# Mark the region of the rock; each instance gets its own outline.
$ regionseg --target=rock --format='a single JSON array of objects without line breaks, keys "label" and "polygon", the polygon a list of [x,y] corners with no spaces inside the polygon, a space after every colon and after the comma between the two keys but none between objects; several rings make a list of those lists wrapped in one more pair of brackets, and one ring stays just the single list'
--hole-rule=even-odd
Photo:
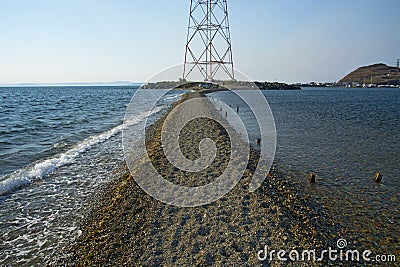
[{"label": "rock", "polygon": [[382,174],[380,172],[376,172],[375,177],[374,178],[376,183],[380,183],[382,180]]},{"label": "rock", "polygon": [[309,182],[311,183],[315,183],[316,181],[316,175],[311,171],[309,174]]}]

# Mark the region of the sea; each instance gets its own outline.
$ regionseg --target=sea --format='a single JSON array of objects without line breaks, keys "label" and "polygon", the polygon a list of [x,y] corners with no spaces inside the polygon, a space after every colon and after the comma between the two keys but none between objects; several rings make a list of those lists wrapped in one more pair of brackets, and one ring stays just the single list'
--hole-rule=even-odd
[{"label": "sea", "polygon": [[[125,111],[137,87],[58,87],[8,88],[2,87],[0,94],[0,265],[16,265],[35,266],[47,262],[80,234],[78,222],[84,218],[90,197],[105,184],[113,179],[124,161],[122,145],[122,132]],[[373,250],[378,253],[395,254],[399,252],[398,245],[400,238],[400,138],[400,90],[379,88],[360,89],[340,88],[304,88],[300,91],[263,91],[274,115],[277,132],[276,164],[296,186],[309,194],[323,207],[324,211],[340,225],[350,246]],[[239,115],[247,121],[246,125],[251,143],[256,147],[257,125],[251,123],[251,108],[247,107],[230,92],[218,92],[210,95],[211,101],[223,101],[233,107],[240,106]],[[169,106],[180,98],[182,91],[171,91],[158,103],[150,122],[165,114]],[[309,185],[306,177],[311,170],[317,175],[317,184]],[[376,171],[382,172],[383,180],[379,185],[373,181]],[[137,122],[148,118],[147,113],[138,114]],[[143,106],[149,105],[144,97]]]},{"label": "sea", "polygon": [[[80,235],[78,224],[89,207],[87,202],[100,187],[114,178],[124,162],[122,143],[122,132],[125,112],[137,88],[131,87],[40,87],[18,88],[0,88],[0,266],[7,265],[38,266],[45,262]],[[153,109],[147,108],[150,104],[145,98],[141,101],[143,113],[138,112],[137,118],[132,118],[132,124],[147,119],[150,124],[167,112],[169,106],[183,95],[184,91],[170,91],[159,101]],[[147,94],[157,93],[153,90],[146,90]],[[151,116],[147,117],[149,110],[153,110]]]},{"label": "sea", "polygon": [[[400,90],[385,88],[336,88],[306,87],[301,90],[285,91],[263,91],[272,111],[276,125],[277,147],[274,161],[276,166],[306,198],[310,198],[319,205],[321,211],[340,227],[341,235],[331,239],[346,239],[349,249],[370,250],[377,255],[400,255],[399,243],[400,237]],[[237,112],[246,126],[250,142],[257,149],[257,140],[260,136],[258,125],[254,119],[252,108],[247,105],[230,90],[211,94],[210,98],[222,115],[226,115],[226,111],[218,108],[220,100]],[[316,173],[316,184],[310,184],[307,179],[310,172]],[[376,183],[374,177],[377,172],[381,172],[383,179],[381,183]]]}]

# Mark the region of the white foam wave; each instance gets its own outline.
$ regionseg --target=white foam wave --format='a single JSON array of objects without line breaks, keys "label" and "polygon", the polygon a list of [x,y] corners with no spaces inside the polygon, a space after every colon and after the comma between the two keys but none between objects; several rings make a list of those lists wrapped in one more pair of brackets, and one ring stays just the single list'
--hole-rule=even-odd
[{"label": "white foam wave", "polygon": [[183,92],[182,94],[180,94],[172,96],[167,97],[163,100],[170,100],[182,97],[184,94]]},{"label": "white foam wave", "polygon": [[82,141],[69,150],[56,156],[37,163],[32,166],[15,172],[2,178],[0,182],[0,196],[30,184],[34,181],[43,178],[44,176],[53,172],[58,168],[72,163],[78,156],[87,151],[96,145],[102,143],[121,132],[125,127],[136,124],[153,114],[157,113],[162,110],[163,107],[158,107],[148,112],[143,112],[131,120],[98,135],[90,137]]}]

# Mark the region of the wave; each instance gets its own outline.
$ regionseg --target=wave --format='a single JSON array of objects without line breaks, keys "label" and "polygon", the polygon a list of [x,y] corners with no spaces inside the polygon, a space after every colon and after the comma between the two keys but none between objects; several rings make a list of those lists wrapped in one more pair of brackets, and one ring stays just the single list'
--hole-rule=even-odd
[{"label": "wave", "polygon": [[77,144],[69,150],[61,154],[37,163],[32,166],[19,170],[9,175],[2,177],[0,183],[0,196],[5,195],[13,191],[28,185],[37,180],[39,180],[61,167],[72,163],[80,155],[91,149],[94,146],[104,142],[121,132],[125,127],[136,124],[145,119],[149,116],[159,112],[164,108],[161,106],[156,108],[155,108],[150,112],[143,112],[131,120],[102,133],[88,138]]},{"label": "wave", "polygon": [[170,100],[178,98],[183,96],[185,93],[181,93],[183,94],[177,94],[179,95],[170,96],[163,99],[165,100]]}]

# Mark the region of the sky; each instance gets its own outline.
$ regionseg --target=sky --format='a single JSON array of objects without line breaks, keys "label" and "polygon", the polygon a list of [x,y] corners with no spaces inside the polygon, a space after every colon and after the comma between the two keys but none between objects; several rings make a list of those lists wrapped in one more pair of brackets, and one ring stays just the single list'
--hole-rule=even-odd
[{"label": "sky", "polygon": [[[190,5],[190,0],[146,1],[126,0],[0,0],[0,84],[31,83],[97,82],[127,81],[136,82],[146,81],[149,77],[170,66],[183,63]],[[262,81],[299,82],[336,82],[351,71],[361,66],[377,63],[383,63],[394,66],[400,55],[400,0],[237,0],[228,0],[234,67],[254,80]]]}]

